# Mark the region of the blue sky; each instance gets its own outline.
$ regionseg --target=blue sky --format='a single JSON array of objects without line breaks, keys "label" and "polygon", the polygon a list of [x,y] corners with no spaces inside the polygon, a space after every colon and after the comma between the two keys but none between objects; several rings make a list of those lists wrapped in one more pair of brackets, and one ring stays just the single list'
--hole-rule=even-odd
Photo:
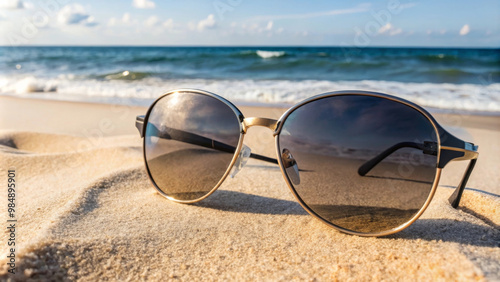
[{"label": "blue sky", "polygon": [[74,0],[0,0],[0,45],[274,45],[355,46],[359,47],[380,46],[415,46],[500,47],[500,0],[473,1],[467,0],[420,1],[402,0],[368,1],[318,1],[278,0],[274,1],[248,0],[167,1],[151,0]]}]

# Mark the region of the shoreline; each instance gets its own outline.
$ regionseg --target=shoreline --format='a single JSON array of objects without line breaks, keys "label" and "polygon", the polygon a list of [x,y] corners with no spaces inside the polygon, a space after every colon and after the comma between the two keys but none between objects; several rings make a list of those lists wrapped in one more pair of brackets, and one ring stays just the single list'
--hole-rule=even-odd
[{"label": "shoreline", "polygon": [[[77,96],[66,95],[65,98],[54,97],[51,92],[34,92],[32,93],[15,94],[7,93],[0,93],[0,98],[4,97],[24,99],[42,100],[66,102],[98,104],[124,106],[139,107],[147,107],[157,98],[146,99],[148,98],[137,98],[133,97],[121,98],[118,102],[115,97],[99,97]],[[451,115],[460,115],[488,117],[500,117],[500,112],[490,111],[468,110],[448,109],[423,106],[422,107],[432,114]],[[271,102],[267,103],[255,101],[233,100],[227,99],[238,107],[251,107],[274,108],[280,108],[287,109],[302,101],[295,103],[277,102]],[[138,104],[128,103],[126,102],[129,101],[139,102]],[[311,95],[312,98],[315,95]]]},{"label": "shoreline", "polygon": [[[104,79],[85,78],[75,81],[64,78],[47,78],[31,76],[3,77],[8,83],[0,86],[0,95],[20,97],[70,101],[96,102],[110,104],[148,106],[161,94],[168,90],[190,88],[201,89],[218,94],[239,105],[270,107],[288,107],[315,95],[339,90],[368,91],[384,93],[405,99],[421,106],[434,113],[500,116],[500,105],[495,97],[500,91],[500,83],[476,84],[431,83],[427,82],[419,83],[378,80],[335,81],[325,80],[256,79],[242,79],[238,80],[226,79],[164,79],[152,77],[145,77],[140,80],[114,79],[112,77]],[[132,75],[126,70],[122,73],[110,75],[122,77]]]},{"label": "shoreline", "polygon": [[[12,107],[5,108],[1,105],[8,103],[13,103],[22,107],[23,104],[27,104],[40,103],[48,105],[55,104],[79,108],[86,105],[93,106],[104,109],[108,108],[123,115],[123,109],[139,114],[145,114],[150,104],[144,105],[133,105],[109,103],[96,101],[67,100],[38,97],[21,97],[12,95],[0,94],[0,108],[2,111],[0,125],[1,129],[9,128],[8,124],[16,123],[15,118],[16,114]],[[435,112],[431,109],[425,108],[440,124],[455,127],[467,127],[487,129],[500,131],[500,113],[496,114],[489,114],[489,112],[475,113],[477,112],[463,113]],[[282,114],[294,104],[264,104],[249,102],[234,101],[234,103],[243,113],[246,117],[255,116],[259,113],[264,114],[264,117],[279,119]],[[43,108],[34,106],[30,109],[37,111],[44,112]],[[265,114],[269,115],[270,112],[272,116],[265,116]]]}]

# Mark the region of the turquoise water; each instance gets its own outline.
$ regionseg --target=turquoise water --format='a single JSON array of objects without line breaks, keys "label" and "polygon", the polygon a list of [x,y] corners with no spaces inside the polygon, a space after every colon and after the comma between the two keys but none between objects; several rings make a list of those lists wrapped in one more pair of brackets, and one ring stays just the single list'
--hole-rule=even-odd
[{"label": "turquoise water", "polygon": [[165,91],[179,87],[196,87],[213,91],[231,99],[259,103],[293,103],[306,97],[323,92],[347,89],[359,89],[389,92],[434,108],[500,112],[500,49],[391,48],[290,47],[0,47],[0,93],[6,94],[52,96],[60,98],[69,97],[82,100],[104,99],[111,102],[141,104],[147,103]]}]

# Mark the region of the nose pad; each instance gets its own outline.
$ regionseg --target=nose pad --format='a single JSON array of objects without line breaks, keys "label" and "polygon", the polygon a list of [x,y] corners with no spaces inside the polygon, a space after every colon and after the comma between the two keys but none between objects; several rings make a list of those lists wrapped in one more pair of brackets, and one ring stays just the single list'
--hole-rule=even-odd
[{"label": "nose pad", "polygon": [[244,167],[248,160],[251,154],[251,150],[248,146],[244,145],[243,146],[240,152],[236,161],[231,170],[230,177],[232,178]]},{"label": "nose pad", "polygon": [[283,165],[288,176],[292,183],[296,185],[300,184],[300,182],[299,169],[296,161],[291,153],[288,149],[284,148],[282,151],[282,155],[281,156]]}]

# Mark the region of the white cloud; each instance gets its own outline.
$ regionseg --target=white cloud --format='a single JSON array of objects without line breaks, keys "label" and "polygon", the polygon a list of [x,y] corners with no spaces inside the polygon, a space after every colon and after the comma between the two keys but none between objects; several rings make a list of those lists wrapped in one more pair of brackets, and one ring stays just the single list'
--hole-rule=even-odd
[{"label": "white cloud", "polygon": [[108,26],[114,26],[118,23],[117,22],[116,18],[113,17],[109,19],[108,22]]},{"label": "white cloud", "polygon": [[271,30],[273,26],[273,21],[269,21],[265,29],[267,30]]},{"label": "white cloud", "polygon": [[3,9],[21,9],[25,8],[25,6],[21,0],[1,0],[0,4],[0,8]]},{"label": "white cloud", "polygon": [[153,1],[149,0],[133,0],[133,4],[132,2],[133,7],[140,9],[151,9],[155,8],[155,4]]},{"label": "white cloud", "polygon": [[156,15],[152,15],[142,20],[134,18],[132,14],[127,12],[122,15],[122,16],[117,18],[113,17],[108,20],[107,25],[109,27],[115,32],[121,31],[123,32],[128,31],[137,33],[142,32],[153,33],[158,34],[158,33],[166,30],[173,31],[174,27],[174,23],[173,19],[168,19],[164,20]]},{"label": "white cloud", "polygon": [[[111,27],[112,26],[125,26],[130,27],[131,25],[135,25],[139,23],[138,19],[133,19],[130,14],[131,13],[124,13],[122,17],[117,19],[118,18],[113,17],[109,19],[107,25]],[[152,16],[145,21],[144,22],[145,25],[149,24],[153,24],[153,20],[152,19],[151,20]]]},{"label": "white cloud", "polygon": [[263,28],[259,27],[259,24],[255,23],[252,24],[247,26],[243,26],[244,29],[245,27],[248,31],[255,32],[262,32]]},{"label": "white cloud", "polygon": [[387,24],[381,27],[378,32],[380,34],[388,34],[392,36],[402,33],[402,29],[400,28],[396,28],[389,23],[387,23]]},{"label": "white cloud", "polygon": [[302,19],[319,17],[345,14],[349,14],[360,13],[368,11],[371,5],[368,3],[364,3],[348,9],[338,9],[326,11],[310,13],[300,14],[277,15],[263,16],[259,16],[254,19],[260,20],[271,19],[277,20],[275,19]]},{"label": "white cloud", "polygon": [[266,22],[253,22],[241,23],[231,22],[230,27],[229,34],[250,35],[266,34],[269,37],[273,35],[282,33],[286,30],[282,27],[276,26],[273,21]]},{"label": "white cloud", "polygon": [[87,19],[87,20],[85,24],[85,25],[90,26],[95,26],[99,24],[96,22],[94,17],[93,16],[89,16]]},{"label": "white cloud", "polygon": [[35,7],[35,5],[31,2],[23,2],[24,8],[27,9],[34,9]]},{"label": "white cloud", "polygon": [[124,15],[122,17],[122,22],[125,23],[129,23],[131,21],[131,17],[129,13],[124,13]]},{"label": "white cloud", "polygon": [[387,23],[387,24],[381,27],[378,32],[380,33],[384,33],[391,29],[392,27],[393,26],[389,23]]},{"label": "white cloud", "polygon": [[199,21],[197,27],[199,31],[202,31],[206,29],[212,29],[216,27],[216,22],[213,14],[210,14],[206,19]]},{"label": "white cloud", "polygon": [[162,25],[164,28],[169,29],[173,29],[174,25],[173,19],[168,19],[164,21]]},{"label": "white cloud", "polygon": [[95,21],[94,17],[90,16],[82,5],[74,3],[75,4],[70,4],[63,7],[58,13],[57,20],[60,24],[65,25],[75,25],[82,24],[90,26],[93,26],[97,24]]},{"label": "white cloud", "polygon": [[470,28],[468,24],[465,24],[460,30],[459,34],[462,36],[466,35],[470,32]]},{"label": "white cloud", "polygon": [[144,26],[148,28],[147,32],[152,32],[158,34],[159,32],[168,31],[174,31],[174,23],[173,19],[167,19],[163,21],[158,17],[153,15],[148,18],[144,21]]},{"label": "white cloud", "polygon": [[152,27],[157,25],[160,21],[157,16],[153,16],[155,15],[151,16],[147,19],[145,20],[144,24],[149,27]]}]

